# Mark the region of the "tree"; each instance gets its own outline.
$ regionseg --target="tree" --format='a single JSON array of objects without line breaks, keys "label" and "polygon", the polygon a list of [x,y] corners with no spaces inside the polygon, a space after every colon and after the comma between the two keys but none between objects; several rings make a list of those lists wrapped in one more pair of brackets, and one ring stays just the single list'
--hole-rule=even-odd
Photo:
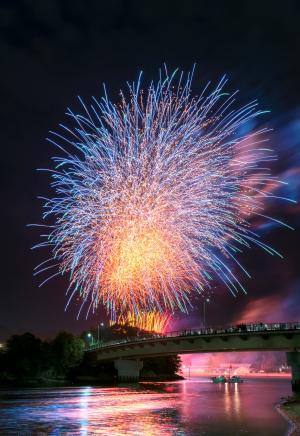
[{"label": "tree", "polygon": [[13,335],[7,342],[7,348],[4,357],[6,369],[9,372],[18,379],[33,377],[41,371],[43,365],[42,352],[41,350],[42,346],[42,341],[30,333],[25,333],[22,335]]},{"label": "tree", "polygon": [[156,376],[174,376],[180,371],[181,365],[181,358],[177,355],[172,356],[162,356],[147,358],[143,359],[143,364],[142,375],[145,374],[151,373]]},{"label": "tree", "polygon": [[53,362],[56,369],[57,375],[65,375],[72,368],[80,363],[83,357],[84,351],[84,341],[81,339],[76,337],[69,333],[65,332],[60,332],[51,343],[51,349]]}]

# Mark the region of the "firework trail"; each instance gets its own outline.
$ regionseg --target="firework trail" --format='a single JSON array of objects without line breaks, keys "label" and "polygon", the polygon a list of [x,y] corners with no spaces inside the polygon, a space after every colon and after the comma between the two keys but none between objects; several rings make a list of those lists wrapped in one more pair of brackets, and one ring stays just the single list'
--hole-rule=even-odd
[{"label": "firework trail", "polygon": [[249,217],[255,216],[264,217],[263,208],[265,198],[274,196],[266,185],[278,186],[281,182],[271,175],[267,165],[275,159],[274,154],[265,144],[265,128],[247,135],[240,134],[241,128],[250,120],[264,113],[258,109],[256,100],[238,109],[233,108],[236,93],[229,95],[223,91],[227,81],[224,77],[212,92],[208,84],[198,97],[191,94],[192,74],[174,73],[169,76],[167,71],[161,73],[157,84],[152,82],[146,92],[141,89],[141,77],[130,86],[127,94],[122,92],[118,104],[111,103],[106,93],[100,101],[94,98],[89,108],[81,101],[84,115],[67,112],[75,125],[71,128],[61,125],[62,133],[52,133],[51,141],[64,153],[53,160],[56,164],[52,174],[55,197],[44,200],[44,219],[51,215],[54,220],[45,241],[36,246],[52,246],[53,257],[36,268],[37,274],[58,266],[58,271],[46,279],[42,284],[58,274],[70,273],[70,281],[68,305],[73,297],[80,297],[82,301],[81,309],[87,303],[87,315],[101,303],[113,319],[129,311],[136,314],[145,311],[173,311],[177,309],[187,312],[192,294],[205,292],[215,278],[224,283],[233,295],[244,288],[234,273],[234,264],[249,276],[237,259],[237,255],[242,249],[257,245],[273,255],[277,252],[259,239],[250,227]]},{"label": "firework trail", "polygon": [[150,332],[161,333],[161,334],[165,333],[169,323],[171,316],[170,314],[151,311],[149,312],[141,312],[137,314],[130,312],[126,314],[121,315],[117,317],[116,321],[111,321],[110,324],[111,326],[117,324],[125,326],[126,325]]}]

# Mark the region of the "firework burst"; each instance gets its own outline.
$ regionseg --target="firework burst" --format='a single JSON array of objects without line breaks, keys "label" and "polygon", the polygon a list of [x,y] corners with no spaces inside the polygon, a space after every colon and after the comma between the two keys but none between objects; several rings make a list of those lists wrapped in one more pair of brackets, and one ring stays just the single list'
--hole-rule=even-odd
[{"label": "firework burst", "polygon": [[137,314],[130,312],[118,316],[116,320],[110,322],[110,326],[117,324],[125,326],[126,325],[137,328],[141,330],[163,334],[165,333],[167,328],[170,321],[171,315],[166,313],[163,313],[152,311],[148,312],[141,312]]},{"label": "firework burst", "polygon": [[257,244],[272,255],[277,252],[260,240],[250,227],[249,218],[254,215],[263,216],[263,199],[274,195],[264,188],[267,184],[278,185],[279,181],[269,173],[268,162],[274,160],[273,152],[264,146],[266,128],[243,136],[240,130],[248,121],[262,114],[255,101],[237,109],[233,108],[235,97],[224,92],[225,78],[210,92],[208,85],[198,97],[191,94],[192,73],[185,78],[183,74],[175,73],[170,76],[165,72],[156,84],[152,82],[145,93],[141,88],[141,78],[130,86],[127,94],[122,92],[118,104],[111,103],[106,93],[101,100],[94,99],[89,109],[82,101],[84,115],[67,112],[75,125],[71,128],[61,125],[62,133],[52,133],[51,140],[64,154],[54,158],[56,166],[52,173],[55,196],[44,201],[44,217],[53,216],[54,220],[45,241],[36,246],[52,246],[54,265],[43,263],[37,269],[36,274],[57,266],[59,270],[42,283],[59,274],[70,273],[69,303],[74,296],[81,297],[82,305],[87,304],[87,314],[101,303],[113,319],[119,314],[180,309],[187,312],[191,294],[203,292],[215,278],[221,280],[233,294],[244,288],[234,273],[234,263],[247,274],[235,256],[243,249]]}]

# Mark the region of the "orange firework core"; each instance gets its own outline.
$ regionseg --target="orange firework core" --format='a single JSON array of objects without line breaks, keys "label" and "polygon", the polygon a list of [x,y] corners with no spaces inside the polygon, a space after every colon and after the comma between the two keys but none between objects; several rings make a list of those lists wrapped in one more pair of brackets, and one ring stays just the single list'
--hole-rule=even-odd
[{"label": "orange firework core", "polygon": [[109,274],[111,284],[125,286],[131,282],[140,287],[144,282],[143,277],[146,277],[152,281],[155,273],[160,265],[164,263],[170,252],[170,248],[168,243],[156,229],[141,229],[137,228],[130,231],[121,239],[115,242],[117,246],[113,247],[114,255],[108,265],[110,271]]},{"label": "orange firework core", "polygon": [[102,292],[112,293],[121,298],[126,296],[127,302],[131,299],[133,308],[136,303],[146,304],[146,299],[149,295],[149,288],[156,296],[163,291],[168,293],[168,283],[178,284],[187,274],[180,250],[181,243],[176,233],[168,231],[162,226],[162,220],[158,221],[145,217],[138,216],[120,220],[111,224],[107,230],[105,237],[109,255],[102,269],[100,279]]},{"label": "orange firework core", "polygon": [[127,288],[138,287],[144,286],[146,277],[152,285],[157,284],[155,279],[158,269],[161,270],[161,266],[169,262],[169,258],[172,252],[172,247],[166,236],[160,230],[153,227],[147,226],[137,220],[131,220],[127,225],[117,226],[114,232],[110,249],[111,254],[105,266],[103,276],[111,287],[119,286]]}]

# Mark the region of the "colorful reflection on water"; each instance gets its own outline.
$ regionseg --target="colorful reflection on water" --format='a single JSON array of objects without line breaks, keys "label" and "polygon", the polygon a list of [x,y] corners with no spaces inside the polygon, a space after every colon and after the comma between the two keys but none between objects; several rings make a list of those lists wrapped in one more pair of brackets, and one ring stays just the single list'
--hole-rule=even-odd
[{"label": "colorful reflection on water", "polygon": [[249,380],[242,384],[214,384],[205,379],[165,383],[147,383],[136,385],[107,388],[87,387],[10,390],[0,390],[0,435],[51,435],[55,436],[68,435],[108,435],[113,436],[134,435],[139,436],[182,435],[248,435],[277,436],[286,434],[287,424],[274,408],[275,403],[283,396],[290,394],[289,380]]}]

